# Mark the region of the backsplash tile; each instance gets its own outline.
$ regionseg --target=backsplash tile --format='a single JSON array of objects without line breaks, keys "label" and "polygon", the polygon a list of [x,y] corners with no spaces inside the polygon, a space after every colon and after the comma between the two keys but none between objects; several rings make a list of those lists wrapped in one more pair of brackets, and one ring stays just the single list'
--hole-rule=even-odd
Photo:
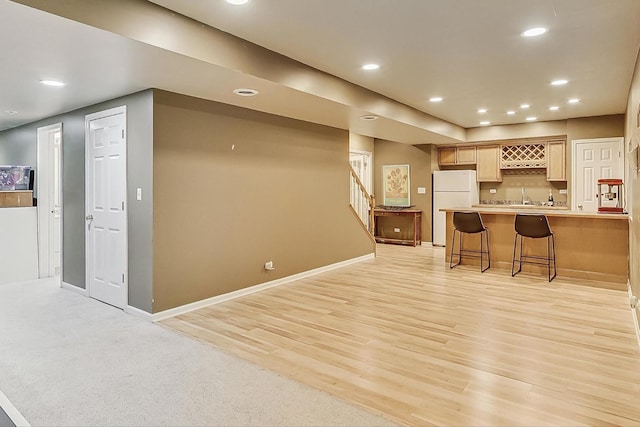
[{"label": "backsplash tile", "polygon": [[[517,205],[522,204],[522,200],[495,200],[481,199],[479,204],[488,205]],[[526,204],[529,204],[539,206],[546,206],[548,201],[530,201]],[[562,207],[566,207],[568,202],[564,201],[555,201],[553,206]]]}]

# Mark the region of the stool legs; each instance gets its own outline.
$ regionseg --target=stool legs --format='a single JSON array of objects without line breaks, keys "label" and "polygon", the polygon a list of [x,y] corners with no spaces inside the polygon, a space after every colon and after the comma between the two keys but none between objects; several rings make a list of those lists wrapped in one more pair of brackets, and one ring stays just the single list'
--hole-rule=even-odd
[{"label": "stool legs", "polygon": [[[456,232],[458,232],[458,230],[454,229],[453,231],[451,248],[450,255],[450,260],[449,265],[450,263],[450,268],[452,268],[458,265],[459,265],[461,256],[458,257],[458,262],[455,264],[453,264],[454,249],[455,245],[455,240]],[[462,248],[462,242],[461,240],[460,248]],[[462,236],[461,234],[461,238],[462,240]]]},{"label": "stool legs", "polygon": [[[514,240],[514,245],[512,261],[512,266],[511,273],[512,277],[516,275],[517,273],[521,272],[522,266],[522,243],[523,237],[518,234],[516,234]],[[518,239],[519,236],[520,238],[520,255],[517,260],[516,258],[516,251]],[[514,271],[516,261],[519,261],[519,269],[516,271]]]},{"label": "stool legs", "polygon": [[[555,244],[555,239],[553,234],[547,238],[547,253],[548,265],[548,269],[549,283],[556,277],[557,273],[556,267]],[[551,260],[553,260],[553,277],[551,274]],[[553,257],[551,257],[551,250],[553,251]],[[550,251],[550,246],[552,247]]]},{"label": "stool legs", "polygon": [[[480,264],[481,272],[484,272],[490,268],[490,251],[488,230],[483,230],[480,234],[480,250],[463,249],[464,233],[455,229],[453,230],[449,264],[450,268],[453,268],[459,264],[463,256],[480,258]],[[455,253],[454,249],[455,247],[456,233],[460,233],[459,253]],[[454,255],[458,255],[457,263],[452,262]],[[485,253],[487,260],[487,266],[485,267],[483,262]],[[474,255],[464,254],[465,253],[471,253]],[[486,251],[484,246],[486,243]]]},{"label": "stool legs", "polygon": [[[541,265],[547,266],[548,272],[548,281],[550,282],[557,276],[555,245],[555,239],[553,233],[547,237],[547,257],[541,256],[523,255],[523,244],[524,236],[520,235],[516,233],[514,240],[514,245],[512,263],[512,277],[521,271],[523,262],[525,263]],[[518,236],[520,239],[520,243],[519,256],[517,256]],[[515,264],[518,263],[518,270],[515,270]],[[528,261],[528,259],[538,260],[540,261]],[[553,275],[552,272],[552,263],[553,265]]]},{"label": "stool legs", "polygon": [[[489,237],[488,230],[483,230],[485,231],[481,232],[480,239],[480,260],[481,272],[483,272],[490,268],[490,252]],[[483,268],[482,260],[483,262],[483,256],[482,256],[485,252],[483,248],[483,238],[482,240],[483,235],[484,235],[486,242],[487,267]]]}]

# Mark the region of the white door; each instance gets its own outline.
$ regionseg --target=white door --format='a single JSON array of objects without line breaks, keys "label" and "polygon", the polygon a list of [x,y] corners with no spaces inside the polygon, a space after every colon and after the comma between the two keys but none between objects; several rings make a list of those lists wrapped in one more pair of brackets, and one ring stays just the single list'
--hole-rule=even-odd
[{"label": "white door", "polygon": [[125,212],[126,204],[126,108],[124,106],[86,116],[85,121],[86,157],[86,261],[88,293],[91,297],[123,309],[127,303],[127,217]]},{"label": "white door", "polygon": [[624,178],[624,147],[623,138],[602,138],[600,139],[576,140],[572,142],[573,163],[572,180],[574,187],[572,193],[572,209],[592,212],[596,212],[598,208],[598,191],[597,180],[603,178]]},{"label": "white door", "polygon": [[54,136],[54,140],[52,148],[53,166],[53,174],[51,194],[53,201],[51,208],[52,212],[50,219],[51,241],[50,251],[52,255],[50,262],[50,270],[55,276],[59,276],[61,267],[62,229],[61,221],[62,207],[62,151],[61,132],[56,132]]},{"label": "white door", "polygon": [[356,174],[366,189],[368,194],[372,194],[371,181],[371,172],[370,163],[371,153],[362,151],[351,151],[349,154],[350,163]]},{"label": "white door", "polygon": [[62,152],[62,123],[38,128],[38,165],[36,177],[36,184],[38,204],[39,273],[40,278],[59,276],[61,271],[61,236],[62,194],[61,190]]}]

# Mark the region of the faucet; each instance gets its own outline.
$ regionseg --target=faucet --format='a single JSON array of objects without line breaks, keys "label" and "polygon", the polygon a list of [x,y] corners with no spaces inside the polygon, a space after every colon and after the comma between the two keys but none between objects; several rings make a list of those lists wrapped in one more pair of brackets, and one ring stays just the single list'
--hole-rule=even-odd
[{"label": "faucet", "polygon": [[526,199],[525,187],[524,186],[521,188],[522,200],[522,204],[524,205],[528,204],[528,201]]}]

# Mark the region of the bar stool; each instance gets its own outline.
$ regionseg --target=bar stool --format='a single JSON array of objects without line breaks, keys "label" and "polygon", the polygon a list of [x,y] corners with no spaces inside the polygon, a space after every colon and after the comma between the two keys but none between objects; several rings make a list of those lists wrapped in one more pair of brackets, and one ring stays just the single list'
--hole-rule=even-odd
[{"label": "bar stool", "polygon": [[[512,277],[521,271],[523,263],[528,264],[546,265],[548,269],[548,279],[550,283],[556,276],[556,261],[554,233],[550,229],[547,217],[543,214],[517,214],[515,220],[515,236],[512,263]],[[534,239],[547,238],[547,256],[523,255],[523,241],[525,237]],[[520,236],[520,249],[519,257],[516,259],[516,253],[518,238]],[[514,271],[516,261],[519,263],[519,269]],[[553,264],[553,276],[551,273],[551,264]]]},{"label": "bar stool", "polygon": [[[488,230],[484,225],[478,212],[472,211],[468,212],[454,211],[453,216],[453,223],[454,227],[452,239],[450,258],[450,268],[457,266],[463,257],[474,258],[479,258],[481,271],[482,272],[486,271],[490,266],[489,239]],[[465,234],[475,234],[480,233],[480,250],[463,249],[463,238]],[[460,233],[459,253],[454,253],[456,232]],[[488,264],[486,268],[483,268],[483,255],[486,254]],[[454,255],[458,255],[458,262],[454,265],[453,260]],[[486,251],[483,245],[483,235],[486,242]]]}]

